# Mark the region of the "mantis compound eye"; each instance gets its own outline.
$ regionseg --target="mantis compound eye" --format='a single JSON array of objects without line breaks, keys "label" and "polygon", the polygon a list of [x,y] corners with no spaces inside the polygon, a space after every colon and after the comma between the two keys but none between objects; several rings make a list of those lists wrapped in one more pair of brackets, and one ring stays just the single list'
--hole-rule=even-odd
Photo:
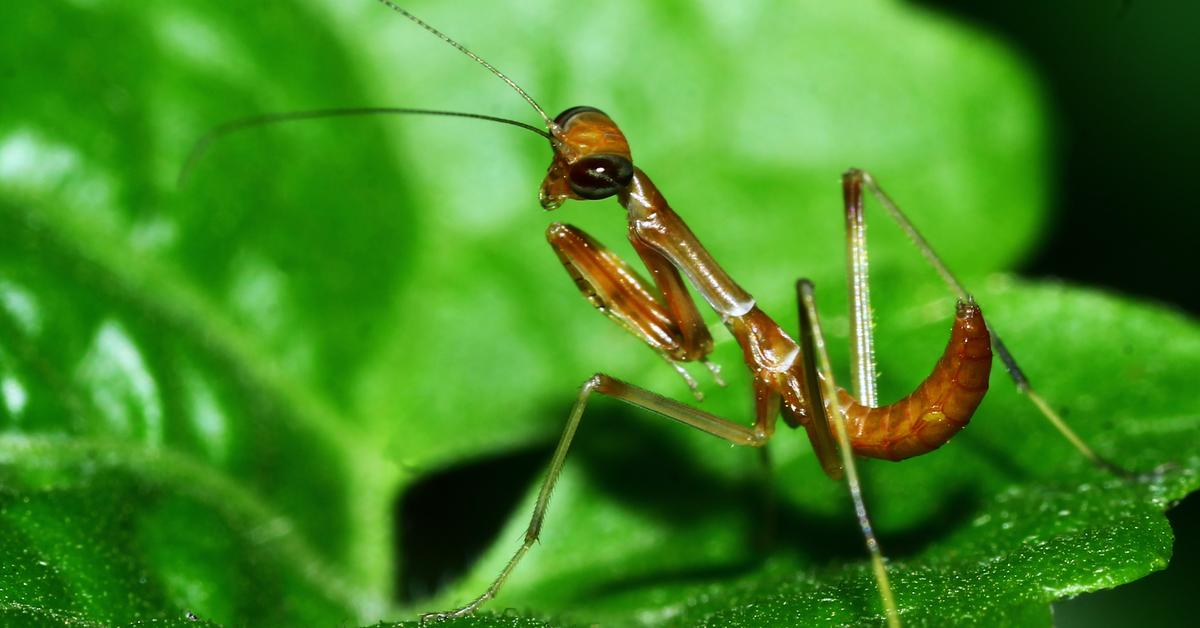
[{"label": "mantis compound eye", "polygon": [[565,126],[570,119],[581,113],[589,112],[600,113],[601,115],[605,115],[602,111],[596,108],[588,106],[576,106],[567,109],[560,113],[555,119],[555,123],[561,126]]},{"label": "mantis compound eye", "polygon": [[584,157],[571,164],[568,176],[568,183],[572,191],[583,199],[596,200],[603,199],[614,195],[629,185],[633,175],[633,164],[624,156],[612,154],[597,154]]}]

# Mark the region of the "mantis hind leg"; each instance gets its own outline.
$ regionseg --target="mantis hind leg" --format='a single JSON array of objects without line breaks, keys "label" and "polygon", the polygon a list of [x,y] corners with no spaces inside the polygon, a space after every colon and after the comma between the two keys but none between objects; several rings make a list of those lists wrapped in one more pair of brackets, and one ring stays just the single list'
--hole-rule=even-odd
[{"label": "mantis hind leg", "polygon": [[[874,356],[872,336],[863,196],[864,188],[872,194],[935,270],[950,290],[962,301],[970,303],[974,299],[911,221],[867,171],[852,169],[842,175],[846,217],[850,296],[852,307],[851,326],[854,390],[855,396],[866,406],[878,406],[875,388]],[[1132,473],[1095,452],[1036,391],[992,325],[988,324],[987,329],[994,354],[999,358],[1018,390],[1032,402],[1042,416],[1082,455],[1097,466],[1118,476],[1129,477]]]}]

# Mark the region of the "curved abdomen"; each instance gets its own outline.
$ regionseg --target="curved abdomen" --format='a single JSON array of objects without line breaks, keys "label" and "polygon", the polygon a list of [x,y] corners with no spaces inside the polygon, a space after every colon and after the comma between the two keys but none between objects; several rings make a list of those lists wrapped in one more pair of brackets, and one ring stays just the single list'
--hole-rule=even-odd
[{"label": "curved abdomen", "polygon": [[845,412],[852,448],[857,455],[898,461],[932,451],[942,445],[967,424],[986,393],[991,367],[990,337],[982,314],[977,305],[960,303],[950,340],[944,353],[930,375],[908,396],[890,405],[874,408],[859,404],[847,391],[839,390],[839,400]]}]

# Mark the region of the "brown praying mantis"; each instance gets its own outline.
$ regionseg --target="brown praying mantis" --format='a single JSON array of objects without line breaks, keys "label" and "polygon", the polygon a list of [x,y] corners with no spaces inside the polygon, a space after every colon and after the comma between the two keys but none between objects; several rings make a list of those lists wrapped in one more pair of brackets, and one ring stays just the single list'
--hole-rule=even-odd
[{"label": "brown praying mantis", "polygon": [[[700,361],[720,384],[719,369],[707,360],[714,341],[686,284],[690,285],[720,318],[741,349],[754,393],[754,424],[731,421],[599,372],[583,383],[554,452],[521,546],[483,594],[457,609],[425,615],[426,620],[469,615],[493,598],[539,537],[551,495],[590,398],[597,393],[649,410],[737,445],[762,448],[772,437],[780,416],[788,427],[804,429],[826,476],[845,479],[870,557],[882,607],[890,624],[899,625],[900,614],[863,499],[854,457],[901,460],[933,451],[966,426],[987,389],[993,356],[998,357],[1017,387],[1073,446],[1093,463],[1119,474],[1124,472],[1092,451],[1035,391],[970,294],[899,207],[868,172],[855,169],[842,175],[850,301],[851,391],[836,386],[810,281],[797,281],[798,334],[793,338],[723,269],[664,198],[648,175],[634,164],[627,139],[610,116],[593,107],[573,107],[552,118],[514,81],[466,48],[389,0],[378,0],[481,64],[517,92],[541,116],[546,130],[511,120],[478,114],[402,108],[345,108],[257,116],[219,126],[200,142],[185,171],[211,139],[248,127],[297,119],[368,114],[424,114],[477,118],[521,127],[548,139],[553,158],[538,195],[543,209],[556,210],[568,200],[601,200],[614,197],[625,210],[629,242],[651,276],[645,280],[632,266],[582,230],[557,221],[547,228],[547,240],[580,292],[598,310],[654,350],[681,375],[698,399],[697,385],[682,364]],[[959,301],[946,349],[927,378],[902,400],[881,406],[877,394],[864,200],[870,194],[909,237]]]}]

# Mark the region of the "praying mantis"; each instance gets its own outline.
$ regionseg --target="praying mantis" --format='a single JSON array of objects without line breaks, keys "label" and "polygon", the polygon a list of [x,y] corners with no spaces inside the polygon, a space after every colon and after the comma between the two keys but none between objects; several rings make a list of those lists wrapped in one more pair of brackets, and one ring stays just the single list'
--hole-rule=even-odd
[{"label": "praying mantis", "polygon": [[[628,143],[611,118],[593,108],[571,108],[552,118],[526,96],[543,119],[554,156],[550,174],[542,185],[542,207],[551,210],[566,200],[601,200],[615,196],[625,205],[634,247],[649,267],[656,284],[634,279],[630,266],[612,256],[587,234],[557,222],[546,234],[568,273],[588,300],[657,351],[675,368],[682,362],[703,361],[711,340],[684,286],[685,277],[744,346],[747,364],[757,373],[787,374],[772,382],[766,374],[755,379],[759,417],[752,428],[729,422],[601,373],[585,382],[541,494],[523,545],[490,589],[460,608],[430,615],[430,619],[471,613],[492,598],[538,536],[553,485],[590,394],[605,394],[652,410],[740,445],[759,446],[770,438],[775,412],[784,411],[789,426],[806,428],[824,472],[833,477],[848,476],[880,591],[880,603],[890,621],[898,623],[899,611],[891,596],[882,557],[857,490],[849,436],[842,434],[842,413],[859,414],[859,436],[886,421],[871,408],[879,403],[874,391],[870,304],[865,235],[861,228],[864,196],[873,195],[917,243],[960,300],[946,365],[930,377],[939,393],[921,392],[957,409],[949,413],[925,403],[912,417],[920,425],[944,426],[945,435],[919,445],[889,431],[871,444],[853,445],[853,453],[899,458],[918,454],[941,444],[964,425],[983,395],[993,351],[1034,404],[1087,457],[1102,466],[1112,466],[1077,437],[1030,386],[1015,361],[983,320],[984,314],[882,188],[866,171],[847,171],[843,181],[852,274],[852,337],[856,342],[853,394],[838,391],[827,359],[812,285],[798,282],[799,334],[763,314],[749,295],[712,258],[629,157]],[[395,109],[396,113],[445,113]],[[383,3],[416,20],[402,8]]]}]

